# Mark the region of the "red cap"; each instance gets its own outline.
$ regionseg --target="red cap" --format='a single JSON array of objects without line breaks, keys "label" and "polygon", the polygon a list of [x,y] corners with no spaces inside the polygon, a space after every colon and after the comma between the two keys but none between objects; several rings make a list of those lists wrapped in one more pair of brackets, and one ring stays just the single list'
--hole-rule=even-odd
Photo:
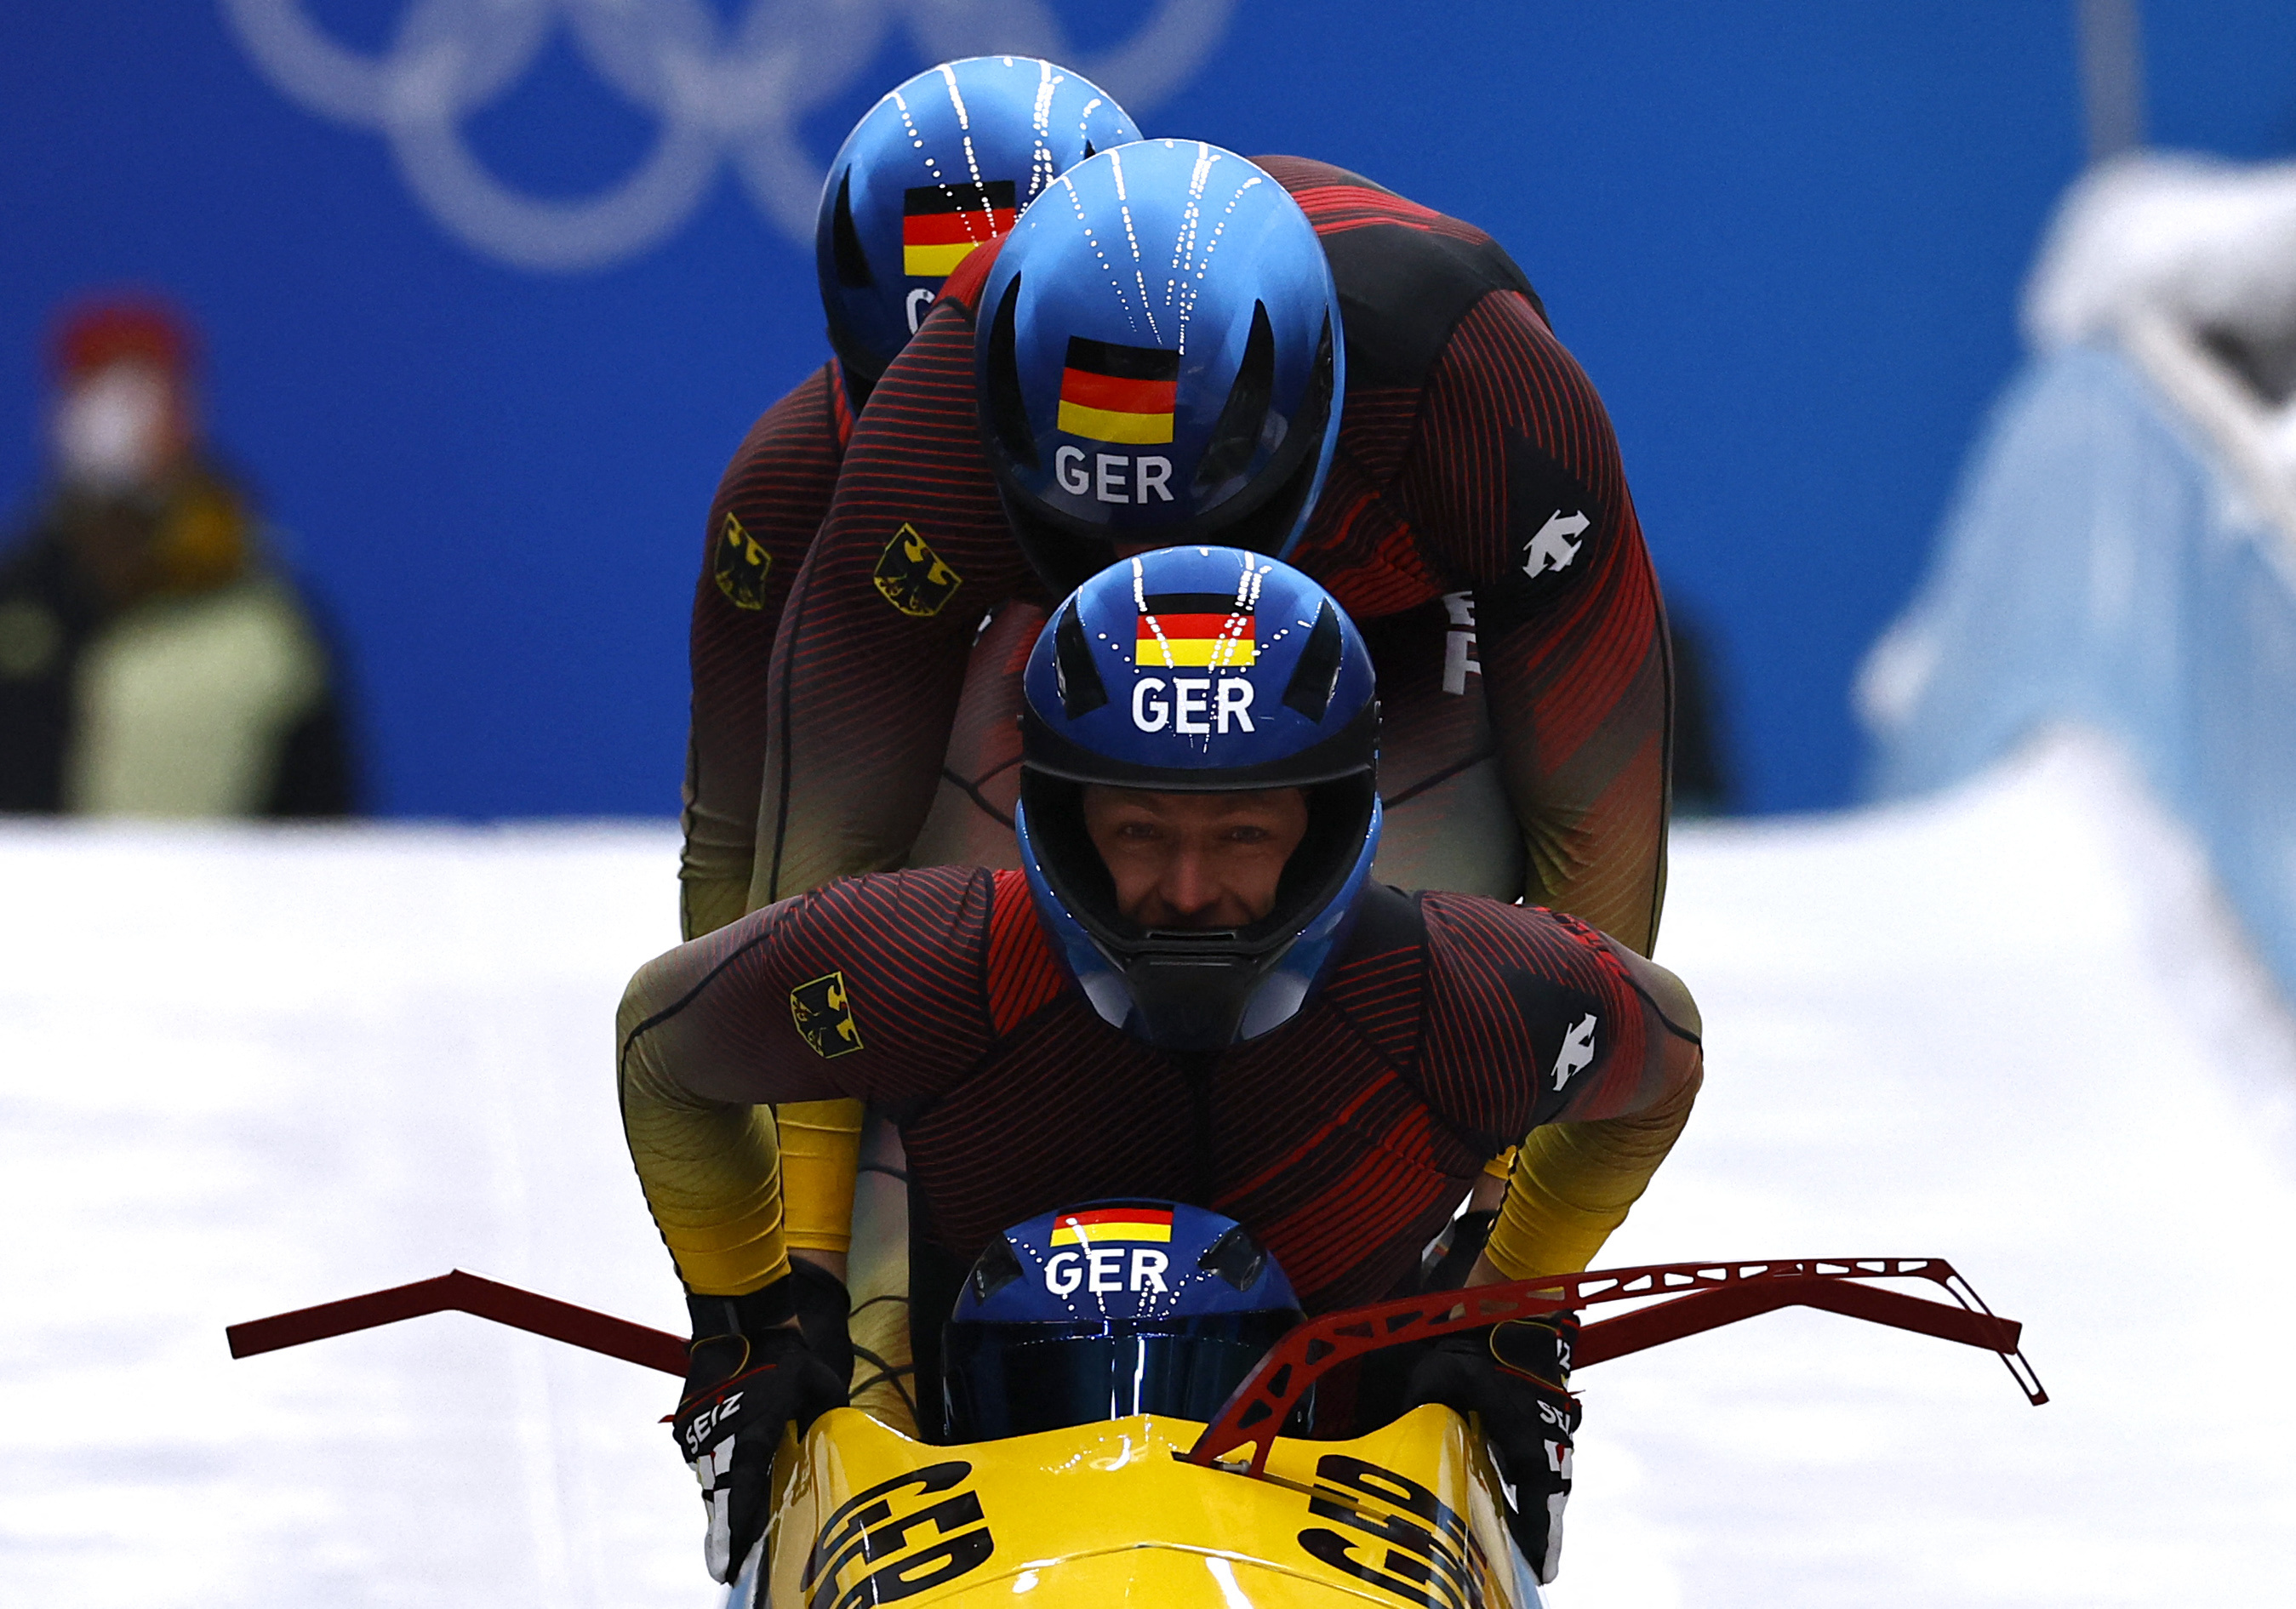
[{"label": "red cap", "polygon": [[81,301],[62,311],[53,324],[49,356],[57,379],[67,380],[121,360],[142,360],[176,376],[190,367],[197,346],[188,322],[173,305],[152,295],[111,295]]}]

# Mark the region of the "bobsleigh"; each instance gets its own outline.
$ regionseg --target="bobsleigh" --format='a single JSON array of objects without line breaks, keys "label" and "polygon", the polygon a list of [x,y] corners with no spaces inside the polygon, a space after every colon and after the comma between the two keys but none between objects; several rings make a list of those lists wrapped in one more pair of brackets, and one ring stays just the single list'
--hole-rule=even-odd
[{"label": "bobsleigh", "polygon": [[[2021,1326],[1993,1312],[1942,1259],[1864,1258],[1648,1266],[1430,1294],[1324,1315],[1297,1326],[1262,1358],[1209,1424],[1143,1415],[957,1446],[920,1442],[851,1408],[822,1415],[802,1441],[785,1436],[775,1470],[775,1515],[729,1593],[726,1609],[1538,1609],[1539,1588],[1503,1522],[1499,1482],[1477,1424],[1434,1405],[1333,1440],[1284,1433],[1316,1383],[1384,1349],[1536,1313],[1636,1304],[1584,1322],[1575,1353],[1578,1369],[1786,1306],[1808,1306],[1998,1352],[2033,1405],[2048,1400],[2019,1348]],[[228,1328],[232,1355],[240,1358],[441,1310],[460,1310],[683,1376],[687,1359],[680,1338],[462,1272]],[[1929,1300],[1876,1282],[1927,1280],[1950,1300]]]}]

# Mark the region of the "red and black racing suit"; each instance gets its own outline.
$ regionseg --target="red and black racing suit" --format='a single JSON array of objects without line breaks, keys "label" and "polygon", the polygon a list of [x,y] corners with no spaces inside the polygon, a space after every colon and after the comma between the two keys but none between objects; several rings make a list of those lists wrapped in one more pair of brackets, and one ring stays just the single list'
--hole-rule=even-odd
[{"label": "red and black racing suit", "polygon": [[1669,975],[1569,916],[1472,896],[1370,890],[1342,956],[1299,1015],[1267,1035],[1218,1054],[1183,1055],[1156,1050],[1103,1022],[1060,965],[1020,873],[947,867],[849,879],[763,910],[653,961],[630,984],[619,1024],[624,1122],[651,1207],[689,1287],[708,1294],[754,1291],[784,1273],[775,1134],[762,1103],[865,1100],[898,1123],[911,1171],[920,1379],[935,1377],[927,1355],[964,1268],[993,1235],[1035,1214],[1093,1198],[1128,1195],[1194,1201],[1240,1219],[1273,1251],[1310,1313],[1381,1298],[1405,1283],[1489,1156],[1538,1129],[1568,1133],[1576,1153],[1525,1145],[1516,1192],[1566,1209],[1550,1229],[1536,1219],[1511,1248],[1505,1220],[1489,1251],[1510,1274],[1579,1268],[1645,1183],[1685,1118],[1701,1074],[1693,1007]]},{"label": "red and black racing suit", "polygon": [[695,938],[743,915],[751,874],[767,731],[767,692],[770,663],[784,600],[829,506],[854,417],[840,365],[832,358],[758,416],[722,476],[709,511],[691,625],[690,654],[693,687],[682,825],[681,918],[684,936]]},{"label": "red and black racing suit", "polygon": [[[1382,769],[1395,848],[1449,850],[1454,866],[1382,865],[1389,879],[1525,899],[1570,911],[1647,954],[1655,934],[1664,882],[1671,682],[1661,604],[1607,416],[1588,380],[1553,335],[1527,280],[1488,235],[1326,164],[1273,157],[1262,163],[1300,201],[1325,246],[1344,309],[1347,372],[1337,457],[1292,562],[1333,591],[1374,645],[1387,723]],[[1008,527],[979,438],[972,355],[973,304],[996,249],[983,246],[949,279],[939,304],[880,382],[853,433],[832,505],[788,603],[788,625],[775,646],[752,906],[860,872],[923,862],[912,848],[936,802],[960,704],[988,697],[965,683],[966,656],[983,615],[1017,600],[1043,604]],[[1012,685],[974,725],[1003,746],[1004,791],[985,803],[1009,816]]]},{"label": "red and black racing suit", "polygon": [[[854,417],[853,398],[868,397],[833,358],[758,417],[722,476],[709,512],[690,631],[692,691],[680,863],[681,931],[690,940],[734,920],[749,907],[767,738],[768,669],[784,601],[832,499]],[[944,761],[939,796],[906,858],[912,864],[1017,865],[1011,808],[1017,792],[1017,693],[1020,672],[1045,615],[1034,603],[1014,598],[980,633]],[[1410,680],[1464,683],[1472,662],[1463,625],[1414,655],[1428,666]],[[1470,768],[1448,762],[1474,745],[1431,723],[1430,736],[1444,745],[1430,769],[1443,770],[1435,785]],[[1405,653],[1390,650],[1398,677],[1406,677]],[[1421,879],[1440,886],[1465,886],[1435,874]],[[1468,792],[1479,777],[1453,786]],[[1452,661],[1438,664],[1447,642]]]}]

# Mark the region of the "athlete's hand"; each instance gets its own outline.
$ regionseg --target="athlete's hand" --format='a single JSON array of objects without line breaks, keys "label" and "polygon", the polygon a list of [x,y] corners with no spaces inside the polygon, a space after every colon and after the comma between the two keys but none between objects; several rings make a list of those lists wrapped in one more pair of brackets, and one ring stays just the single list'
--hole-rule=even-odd
[{"label": "athlete's hand", "polygon": [[679,1448],[700,1482],[708,1518],[704,1558],[713,1580],[731,1583],[764,1530],[769,1511],[771,1466],[785,1425],[794,1424],[800,1436],[819,1414],[847,1400],[844,1385],[810,1350],[800,1330],[787,1320],[790,1293],[777,1284],[762,1292],[742,1297],[687,1297],[694,1331],[685,1390],[671,1422]]},{"label": "athlete's hand", "polygon": [[1572,1438],[1581,1418],[1581,1405],[1569,1391],[1570,1355],[1578,1330],[1576,1314],[1564,1310],[1534,1319],[1517,1320],[1443,1338],[1419,1361],[1411,1376],[1408,1396],[1412,1407],[1434,1402],[1478,1416],[1505,1490],[1508,1527],[1541,1585],[1553,1580],[1559,1564],[1564,1508],[1571,1489]]}]

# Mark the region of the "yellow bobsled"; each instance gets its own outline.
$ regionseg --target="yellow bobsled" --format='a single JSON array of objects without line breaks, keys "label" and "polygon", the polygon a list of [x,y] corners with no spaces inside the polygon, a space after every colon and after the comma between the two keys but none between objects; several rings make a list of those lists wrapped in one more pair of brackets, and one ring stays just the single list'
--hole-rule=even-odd
[{"label": "yellow bobsled", "polygon": [[742,1609],[856,1609],[895,1603],[977,1609],[1343,1609],[1367,1602],[1385,1609],[1532,1609],[1539,1595],[1500,1517],[1493,1474],[1476,1433],[1451,1410],[1430,1405],[1352,1441],[1277,1439],[1261,1477],[1185,1460],[1205,1426],[1146,1416],[954,1448],[919,1444],[855,1409],[837,1409],[816,1421],[801,1450],[787,1442],[772,1526],[728,1600]]}]

